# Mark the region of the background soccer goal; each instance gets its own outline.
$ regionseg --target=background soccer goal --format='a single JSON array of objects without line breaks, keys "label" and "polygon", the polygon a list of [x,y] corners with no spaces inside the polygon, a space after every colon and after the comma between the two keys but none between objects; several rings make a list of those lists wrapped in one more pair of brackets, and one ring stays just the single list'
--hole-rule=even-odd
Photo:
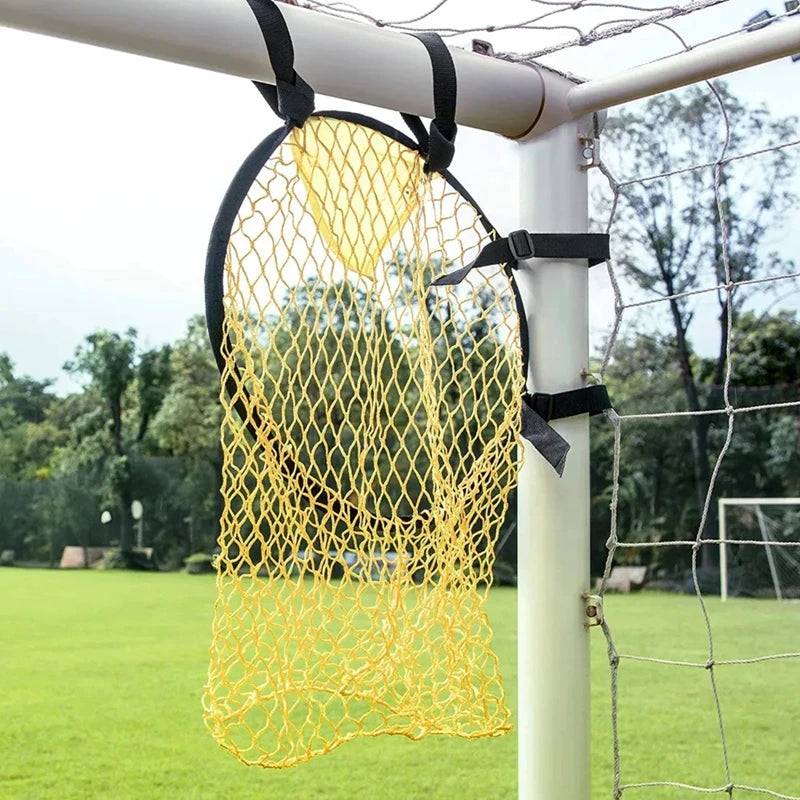
[{"label": "background soccer goal", "polygon": [[[655,123],[649,147],[626,150],[635,163],[606,164],[600,149],[608,109],[800,53],[800,20],[794,0],[760,18],[731,22],[729,34],[690,43],[676,32],[672,55],[590,80],[574,78],[569,53],[646,28],[659,28],[733,0],[699,0],[675,6],[631,5],[536,0],[525,4],[507,27],[532,33],[529,49],[492,58],[490,44],[477,40],[471,50],[452,48],[459,84],[458,123],[518,141],[512,170],[496,177],[506,194],[519,197],[517,228],[580,234],[589,231],[589,180],[596,177],[601,209],[593,225],[612,232],[612,252],[625,255],[609,264],[606,297],[613,305],[611,329],[602,357],[593,361],[589,348],[589,275],[585,262],[549,259],[523,261],[518,278],[528,314],[531,359],[529,380],[537,392],[558,393],[605,379],[623,342],[623,322],[633,313],[663,313],[676,322],[683,395],[679,407],[665,411],[656,362],[642,361],[644,406],[610,412],[604,433],[613,487],[609,497],[595,498],[609,508],[607,558],[598,584],[590,578],[590,426],[588,414],[552,423],[571,446],[567,468],[560,479],[526,444],[518,501],[518,765],[520,798],[587,800],[591,794],[590,709],[590,637],[604,636],[610,669],[610,797],[668,798],[694,793],[741,798],[756,795],[798,800],[800,786],[773,787],[760,780],[738,754],[749,734],[726,727],[725,709],[744,693],[724,694],[720,670],[751,668],[778,659],[797,670],[800,652],[719,654],[702,571],[706,552],[719,552],[721,593],[744,593],[744,578],[755,581],[749,593],[794,597],[800,584],[800,537],[793,509],[777,516],[768,499],[720,499],[719,534],[715,537],[716,486],[742,417],[767,410],[796,415],[800,405],[794,384],[782,400],[753,401],[733,391],[733,319],[741,293],[763,283],[792,285],[800,274],[791,259],[773,259],[765,275],[754,275],[739,257],[747,251],[731,234],[731,198],[742,186],[726,180],[730,164],[746,158],[754,174],[763,169],[759,158],[792,152],[800,140],[792,126],[759,140],[757,119],[745,133],[722,90],[713,86],[706,124],[720,130],[720,146],[698,154],[684,141],[663,141]],[[0,0],[0,24],[264,82],[274,81],[260,33],[244,0],[128,0]],[[280,5],[294,40],[297,70],[322,94],[428,117],[432,115],[430,61],[407,31],[436,29],[436,12],[448,2],[430,3],[407,15],[396,2],[367,10],[350,4],[311,0]],[[634,737],[626,737],[624,718],[646,711],[621,704],[626,669],[653,669],[653,683],[674,686],[676,702],[682,690],[672,677],[681,669],[701,678],[720,747],[714,777],[637,772]],[[681,558],[700,609],[703,642],[696,653],[625,650],[617,642],[612,601],[603,601],[615,564],[644,562],[667,576]],[[662,222],[669,178],[687,176],[677,193],[699,192],[698,173],[709,182],[713,203],[692,224],[682,257],[690,262],[701,239],[712,252],[716,272],[711,282],[677,280],[665,246],[660,282],[643,279],[630,293],[623,282],[621,265],[636,273],[636,230],[629,222],[629,209],[646,208]],[[655,490],[626,471],[626,454],[646,450],[657,455],[658,442],[679,434],[682,425],[691,427],[684,460],[662,466],[663,483],[678,472],[695,470],[698,510],[667,531],[645,533],[637,509]],[[703,365],[680,342],[693,318],[691,303],[700,295],[718,299],[723,342],[709,397],[700,397],[691,375]],[[463,44],[473,35],[492,37],[503,27],[485,21],[496,9],[480,3],[483,22],[439,31]],[[621,141],[633,125],[649,125],[624,114],[605,129]],[[771,210],[767,200],[752,212],[755,226],[764,226]],[[680,744],[667,732],[656,747],[669,752]],[[710,434],[707,419],[723,420]],[[655,618],[652,626],[665,628],[669,621]],[[776,165],[775,184],[787,175]],[[534,34],[548,32],[539,47]]]},{"label": "background soccer goal", "polygon": [[800,599],[800,498],[722,498],[718,501],[719,533],[720,592],[723,602],[729,596],[768,597],[772,599]]}]

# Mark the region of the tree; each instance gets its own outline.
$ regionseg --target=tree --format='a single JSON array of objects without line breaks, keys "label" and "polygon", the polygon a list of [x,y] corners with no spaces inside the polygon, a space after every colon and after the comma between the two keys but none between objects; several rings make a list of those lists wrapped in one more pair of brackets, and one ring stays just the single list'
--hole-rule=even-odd
[{"label": "tree", "polygon": [[43,381],[39,381],[27,376],[15,376],[13,363],[7,353],[0,353],[0,407],[7,413],[12,415],[20,421],[37,423],[43,420],[48,409],[55,400],[55,396],[51,392],[53,381],[48,379]]},{"label": "tree", "polygon": [[171,346],[166,346],[145,352],[140,355],[136,372],[136,381],[138,405],[139,423],[136,439],[137,442],[142,442],[154,417],[160,409],[171,383],[172,378],[171,363]]},{"label": "tree", "polygon": [[74,453],[63,455],[61,465],[63,470],[87,468],[94,473],[101,494],[118,507],[120,527],[120,550],[125,553],[133,549],[132,532],[129,518],[132,495],[130,454],[144,441],[150,422],[157,412],[166,393],[170,378],[169,367],[169,348],[137,354],[137,332],[132,327],[123,334],[101,331],[90,334],[76,350],[73,360],[63,366],[68,372],[88,376],[89,383],[84,394],[89,398],[93,397],[100,403],[75,419],[73,425],[77,447]]},{"label": "tree", "polygon": [[219,400],[219,371],[211,353],[203,316],[196,316],[189,319],[186,335],[172,345],[170,357],[171,382],[151,426],[152,434],[162,452],[180,459],[181,478],[178,501],[188,512],[186,550],[210,550],[218,536],[221,507],[220,481],[222,465],[222,455],[220,442],[221,406]]},{"label": "tree", "polygon": [[[779,312],[774,315],[746,312],[739,314],[734,334],[730,370],[730,397],[735,406],[766,406],[794,401],[800,396],[800,323],[793,312]],[[741,496],[796,496],[800,490],[800,417],[794,407],[767,408],[737,416],[735,436],[722,467],[721,478],[730,489],[729,494]],[[715,364],[705,359],[697,367],[701,380],[714,380]],[[722,432],[711,429],[712,446],[721,436]],[[721,392],[721,387],[713,387],[713,391]]]},{"label": "tree", "polygon": [[7,354],[0,352],[0,476],[33,477],[37,469],[47,464],[45,454],[51,442],[56,444],[60,434],[51,426],[39,428],[45,421],[48,411],[57,400],[51,391],[52,380],[38,381],[27,376],[15,376],[13,363]]},{"label": "tree", "polygon": [[[747,311],[738,316],[733,340],[731,366],[731,382],[733,386],[767,389],[774,398],[796,399],[798,386],[800,386],[800,322],[793,311],[780,311],[774,315],[762,314]],[[701,379],[711,380],[716,377],[716,365],[706,360],[702,364]]]},{"label": "tree", "polygon": [[39,381],[26,376],[15,375],[12,361],[6,354],[0,354],[0,507],[5,511],[0,517],[0,549],[15,549],[18,559],[47,560],[52,565],[56,560],[63,545],[71,541],[85,542],[92,526],[77,518],[89,494],[72,483],[68,486],[57,477],[56,454],[69,443],[70,433],[65,414],[65,401],[52,394],[50,380]]},{"label": "tree", "polygon": [[[87,432],[88,436],[79,437],[79,443],[83,445],[82,462],[93,462],[110,496],[115,498],[119,512],[120,526],[120,549],[124,552],[132,549],[132,533],[128,518],[131,499],[129,483],[129,465],[123,442],[123,397],[134,379],[134,359],[136,348],[136,331],[130,327],[123,335],[100,330],[87,336],[84,343],[76,349],[74,360],[65,364],[63,369],[74,374],[83,374],[90,378],[90,386],[106,406],[106,424],[94,413],[91,422],[101,422],[100,428],[92,424]],[[108,449],[104,435],[108,432]]]},{"label": "tree", "polygon": [[[797,198],[787,186],[796,169],[797,157],[792,151],[769,149],[793,136],[798,121],[793,118],[773,119],[765,108],[748,108],[731,95],[723,84],[716,84],[716,95],[701,87],[650,99],[640,114],[622,110],[605,129],[614,170],[624,175],[669,175],[624,186],[613,231],[615,258],[635,285],[651,296],[655,294],[666,299],[686,409],[695,412],[719,408],[726,363],[726,331],[734,327],[748,296],[739,288],[718,292],[720,337],[709,386],[700,386],[690,331],[696,314],[691,297],[684,294],[696,289],[792,272],[791,264],[768,248],[769,233],[779,226]],[[709,430],[715,419],[711,414],[691,417],[691,453],[697,503],[702,508],[709,488],[711,465]],[[677,171],[696,164],[710,164],[729,154],[763,148],[758,173],[735,160],[718,167]],[[712,507],[704,533],[712,532],[716,525]],[[728,120],[727,136],[722,124],[721,103]]]}]

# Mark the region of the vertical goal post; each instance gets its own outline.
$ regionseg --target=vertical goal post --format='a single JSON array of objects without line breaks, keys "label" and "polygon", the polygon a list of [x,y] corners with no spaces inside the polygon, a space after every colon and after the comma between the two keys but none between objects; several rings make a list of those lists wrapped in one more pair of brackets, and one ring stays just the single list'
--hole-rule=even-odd
[{"label": "vertical goal post", "polygon": [[[588,414],[552,423],[573,445],[564,475],[560,480],[530,452],[519,481],[518,643],[519,651],[519,797],[528,800],[588,800],[590,793],[589,637],[582,594],[589,589],[589,457]],[[519,140],[520,227],[531,230],[583,233],[588,229],[588,189],[583,146],[595,132],[585,116],[616,105],[800,52],[799,19],[666,58],[604,79],[575,83],[543,67],[514,63],[451,48],[458,79],[457,123]],[[0,0],[0,25],[266,82],[275,81],[261,35],[246,0],[129,0],[123,4],[101,0]],[[296,69],[320,94],[429,117],[433,114],[430,62],[424,49],[408,35],[284,4],[280,5],[294,43]],[[519,281],[526,305],[531,342],[530,387],[539,392],[559,392],[582,387],[588,360],[588,279],[585,264],[538,259],[520,264]],[[558,186],[558,193],[543,190],[548,184]],[[560,336],[549,335],[557,324]]]},{"label": "vertical goal post", "polygon": [[[726,508],[730,506],[742,506],[756,509],[759,525],[763,533],[763,521],[760,510],[760,506],[800,506],[800,497],[777,498],[773,497],[756,498],[748,497],[740,498],[718,498],[718,527],[720,578],[720,593],[721,601],[727,601],[729,594],[727,552],[728,543],[737,544],[736,540],[728,540],[727,531]],[[765,538],[763,546],[768,560],[776,591],[776,595],[781,599],[781,591],[777,581],[771,549]]]}]

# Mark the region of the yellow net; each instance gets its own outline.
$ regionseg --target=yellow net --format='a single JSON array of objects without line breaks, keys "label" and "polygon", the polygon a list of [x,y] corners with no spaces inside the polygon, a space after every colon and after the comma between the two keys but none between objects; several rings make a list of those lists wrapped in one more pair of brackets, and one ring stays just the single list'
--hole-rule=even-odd
[{"label": "yellow net", "polygon": [[474,271],[459,287],[431,288],[430,281],[448,268],[472,260],[492,234],[475,207],[439,174],[425,175],[420,154],[371,125],[327,117],[311,117],[238,175],[246,189],[228,194],[229,217],[221,211],[217,234],[225,240],[219,264],[223,423],[223,511],[210,669],[204,700],[206,722],[219,743],[247,764],[285,768],[360,736],[451,734],[467,738],[500,735],[511,727],[485,607],[497,536],[516,477],[522,371],[517,318],[507,277],[500,266]]}]

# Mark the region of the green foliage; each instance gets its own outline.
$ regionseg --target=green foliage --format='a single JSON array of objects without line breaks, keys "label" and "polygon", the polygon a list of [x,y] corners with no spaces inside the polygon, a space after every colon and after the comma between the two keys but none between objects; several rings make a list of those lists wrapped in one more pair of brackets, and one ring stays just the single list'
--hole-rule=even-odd
[{"label": "green foliage", "polygon": [[[146,434],[172,384],[170,346],[138,354],[136,350],[136,334],[132,329],[121,335],[102,331],[88,336],[65,369],[88,378],[84,390],[64,398],[56,398],[48,392],[50,383],[15,377],[9,357],[0,357],[0,493],[10,511],[0,518],[0,545],[12,546],[26,559],[56,563],[65,544],[106,545],[117,542],[131,547],[130,502],[134,497],[143,500],[148,510],[146,524],[147,537],[169,560],[177,549],[177,557],[191,549],[185,518],[192,499],[180,496],[181,478],[173,455]],[[102,509],[112,510],[112,524],[103,527],[98,520]],[[213,379],[207,378],[210,393],[214,393]]]},{"label": "green foliage", "polygon": [[[103,331],[88,335],[67,368],[86,377],[83,390],[62,398],[52,394],[51,383],[17,375],[9,356],[0,353],[0,549],[15,549],[18,560],[57,563],[64,545],[109,546],[131,541],[130,500],[139,498],[145,506],[145,544],[155,546],[160,562],[180,566],[186,554],[212,551],[217,538],[220,513],[219,374],[208,344],[203,317],[189,319],[185,335],[169,345],[139,353],[133,329],[119,335]],[[419,391],[419,354],[409,317],[369,301],[362,289],[345,282],[332,288],[311,284],[297,290],[296,315],[322,310],[312,325],[295,325],[291,318],[258,334],[264,392],[284,399],[275,409],[297,442],[309,408],[301,400],[310,376],[341,416],[341,441],[314,448],[313,436],[299,453],[306,460],[339,459],[344,483],[335,489],[348,493],[349,460],[357,457],[356,448],[348,448],[360,411],[360,396],[376,375],[385,383],[398,445],[424,432],[426,410],[410,414]],[[697,478],[691,466],[694,426],[685,417],[625,423],[619,494],[619,533],[622,540],[663,541],[697,534]],[[714,407],[721,398],[719,360],[697,358],[680,327],[668,333],[634,332],[618,341],[604,378],[618,411],[626,414]],[[717,494],[800,495],[800,424],[792,408],[737,415],[733,440],[718,477]],[[757,315],[742,308],[734,317],[731,399],[737,406],[796,400],[800,359],[800,323],[794,315],[780,311]],[[500,346],[480,312],[486,296],[455,325],[449,324],[450,308],[426,298],[412,312],[424,316],[436,342],[435,361],[441,391],[458,408],[482,396],[497,401],[498,385],[461,369],[471,355],[459,342],[469,328],[485,360]],[[592,567],[595,574],[602,570],[609,527],[614,428],[600,416],[592,421]],[[492,423],[459,414],[452,419],[450,432],[459,442],[457,457],[467,463],[480,444],[471,426]],[[678,555],[666,548],[624,551],[626,557],[663,569],[677,569]],[[717,453],[726,436],[725,417],[704,417],[707,453]],[[398,281],[409,289],[411,258],[400,252],[391,267]],[[514,560],[516,535],[505,536],[504,558]],[[398,453],[397,485],[411,469]],[[112,523],[103,526],[98,519],[102,510],[112,511]],[[680,320],[691,322],[691,309],[678,307]],[[431,276],[444,270],[441,264],[430,265]],[[375,463],[376,482],[385,465]],[[675,222],[674,235],[687,235]],[[507,524],[513,527],[514,503]]]},{"label": "green foliage", "polygon": [[6,353],[0,353],[0,477],[20,476],[29,479],[34,478],[38,470],[47,466],[47,460],[54,447],[63,443],[63,433],[48,421],[48,414],[57,400],[50,390],[53,381],[37,381],[25,376],[15,376],[12,362]]},{"label": "green foliage", "polygon": [[[785,396],[787,400],[796,398],[800,383],[800,324],[795,311],[779,311],[773,315],[765,314],[758,315],[751,311],[745,311],[737,317],[733,336],[730,380],[733,387],[748,387],[750,397],[758,398],[756,391],[760,390],[772,401]],[[712,380],[715,364],[706,358],[701,362],[699,373],[700,380]]]},{"label": "green foliage", "polygon": [[[492,323],[493,317],[502,323],[493,290],[459,305],[457,290],[437,298],[433,291],[420,299],[416,260],[401,251],[388,266],[389,280],[399,286],[396,305],[360,284],[343,279],[335,283],[307,280],[287,293],[281,314],[262,319],[256,313],[241,320],[249,342],[239,369],[248,377],[248,391],[269,405],[269,412],[280,432],[281,443],[291,443],[291,460],[307,466],[312,480],[328,482],[335,495],[358,499],[388,517],[409,515],[418,502],[427,505],[434,494],[425,446],[421,446],[434,416],[445,437],[457,442],[451,453],[452,480],[457,485],[503,422],[506,405],[500,398],[509,368],[505,347]],[[422,388],[430,380],[442,402],[433,406],[425,401]],[[420,329],[429,331],[433,341],[432,352],[420,353]],[[424,283],[444,269],[439,262],[429,265]],[[279,503],[265,491],[259,498],[259,503]],[[243,459],[240,449],[232,448],[232,458]],[[481,369],[485,363],[496,364],[494,371]],[[356,540],[348,546],[359,549]]]},{"label": "green foliage", "polygon": [[0,418],[0,427],[6,421],[15,419],[24,422],[37,423],[42,422],[48,409],[56,399],[50,391],[52,384],[51,380],[38,381],[26,376],[15,376],[12,361],[6,353],[0,353],[0,407],[4,412],[4,416]]},{"label": "green foliage", "polygon": [[189,320],[186,335],[170,348],[169,372],[171,379],[152,425],[152,433],[159,447],[166,451],[194,462],[208,462],[215,464],[218,459],[217,455],[221,414],[219,402],[219,372],[211,353],[203,317],[195,316]]},{"label": "green foliage", "polygon": [[160,408],[171,383],[171,349],[169,345],[159,349],[147,351],[141,354],[139,358],[136,377],[139,421],[139,429],[136,437],[139,442],[144,439],[150,422]]},{"label": "green foliage", "polygon": [[74,374],[82,374],[88,376],[111,406],[119,405],[125,391],[134,379],[134,361],[137,334],[134,328],[129,328],[123,335],[106,331],[99,331],[87,336],[84,344],[78,347],[75,352],[74,360],[64,365],[65,370]]},{"label": "green foliage", "polygon": [[[175,478],[170,495],[171,503],[182,510],[179,527],[171,534],[181,543],[174,548],[176,557],[201,548],[211,550],[217,540],[221,510],[219,485],[222,463],[220,440],[221,408],[219,401],[219,371],[211,353],[203,316],[196,316],[189,320],[185,336],[171,346],[170,363],[171,381],[151,426],[152,439],[159,451],[172,457],[176,467]],[[176,538],[176,530],[184,532]]]}]

